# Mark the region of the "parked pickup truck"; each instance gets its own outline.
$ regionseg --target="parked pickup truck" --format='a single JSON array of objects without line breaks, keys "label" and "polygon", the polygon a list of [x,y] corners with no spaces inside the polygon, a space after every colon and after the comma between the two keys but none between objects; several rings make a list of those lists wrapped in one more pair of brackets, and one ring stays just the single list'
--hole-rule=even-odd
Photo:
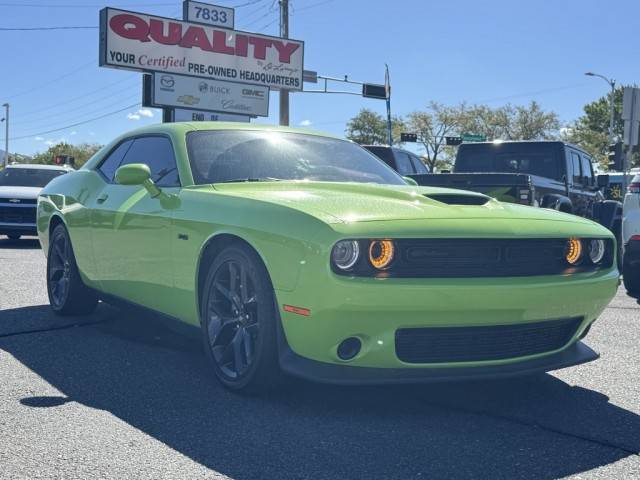
[{"label": "parked pickup truck", "polygon": [[408,175],[420,185],[448,187],[480,192],[503,201],[553,209],[593,219],[612,230],[620,244],[620,235],[622,215],[622,203],[604,198],[603,190],[609,183],[609,175],[594,175],[591,155],[574,145],[558,141],[521,141],[494,143],[463,143],[459,147],[452,173]]}]

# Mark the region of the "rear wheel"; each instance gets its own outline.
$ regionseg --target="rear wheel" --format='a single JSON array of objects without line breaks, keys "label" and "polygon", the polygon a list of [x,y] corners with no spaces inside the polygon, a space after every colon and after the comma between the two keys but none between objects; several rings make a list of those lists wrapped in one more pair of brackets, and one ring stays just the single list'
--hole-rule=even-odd
[{"label": "rear wheel", "polygon": [[7,237],[11,240],[15,241],[20,239],[21,237],[21,235],[17,234],[7,234]]},{"label": "rear wheel", "polygon": [[633,267],[631,263],[627,258],[625,258],[623,268],[623,282],[626,289],[629,293],[636,295],[640,294],[640,264],[635,264]]},{"label": "rear wheel", "polygon": [[202,326],[205,352],[219,381],[230,390],[254,393],[270,389],[278,384],[281,377],[277,353],[276,321],[274,294],[267,271],[256,253],[247,246],[237,244],[226,247],[214,260],[209,268],[201,297]]},{"label": "rear wheel", "polygon": [[60,224],[54,228],[50,240],[47,261],[47,287],[50,304],[55,313],[61,315],[78,315],[91,313],[96,307],[98,300],[96,293],[84,284],[79,274],[69,235],[64,225]]}]

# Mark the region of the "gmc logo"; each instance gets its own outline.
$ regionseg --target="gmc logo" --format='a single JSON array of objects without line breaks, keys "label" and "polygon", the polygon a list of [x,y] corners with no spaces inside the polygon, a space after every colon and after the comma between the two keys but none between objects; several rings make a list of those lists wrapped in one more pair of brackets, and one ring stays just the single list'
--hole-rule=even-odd
[{"label": "gmc logo", "polygon": [[264,95],[264,91],[261,90],[247,89],[246,88],[242,90],[242,95],[245,96],[260,98],[264,98],[265,94]]}]

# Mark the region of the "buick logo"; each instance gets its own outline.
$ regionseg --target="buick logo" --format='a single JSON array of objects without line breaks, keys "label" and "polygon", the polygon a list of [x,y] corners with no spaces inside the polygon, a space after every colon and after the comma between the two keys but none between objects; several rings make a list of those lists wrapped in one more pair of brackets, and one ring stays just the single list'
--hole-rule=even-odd
[{"label": "buick logo", "polygon": [[20,199],[9,199],[9,202],[12,203],[20,203]]},{"label": "buick logo", "polygon": [[206,93],[208,90],[208,84],[205,82],[200,82],[198,87],[200,92],[202,93]]},{"label": "buick logo", "polygon": [[166,75],[162,75],[160,79],[160,83],[162,87],[169,88],[173,88],[175,84],[175,81],[172,76]]}]

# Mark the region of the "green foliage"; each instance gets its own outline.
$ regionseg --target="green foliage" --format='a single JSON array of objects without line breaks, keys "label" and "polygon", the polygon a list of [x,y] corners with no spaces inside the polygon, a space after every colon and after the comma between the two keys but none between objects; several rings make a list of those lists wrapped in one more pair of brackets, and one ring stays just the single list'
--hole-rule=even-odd
[{"label": "green foliage", "polygon": [[[388,144],[387,122],[385,117],[371,110],[364,108],[346,124],[346,137],[351,140],[362,145],[384,145]],[[392,135],[394,144],[399,144],[400,134],[405,129],[405,123],[401,117],[395,116],[392,119]]]},{"label": "green foliage", "polygon": [[101,148],[101,145],[95,144],[84,143],[76,145],[69,144],[65,142],[61,142],[48,148],[45,152],[35,154],[31,161],[32,163],[45,164],[54,164],[54,157],[60,155],[67,155],[75,157],[75,167],[79,168]]},{"label": "green foliage", "polygon": [[[584,106],[584,115],[580,117],[567,128],[563,136],[563,140],[576,144],[592,154],[597,161],[606,169],[608,164],[609,127],[610,123],[610,95],[606,95]],[[618,87],[614,93],[614,137],[622,138],[624,127],[622,116],[623,87]],[[640,166],[640,156],[637,152],[633,157],[633,166]]]}]

